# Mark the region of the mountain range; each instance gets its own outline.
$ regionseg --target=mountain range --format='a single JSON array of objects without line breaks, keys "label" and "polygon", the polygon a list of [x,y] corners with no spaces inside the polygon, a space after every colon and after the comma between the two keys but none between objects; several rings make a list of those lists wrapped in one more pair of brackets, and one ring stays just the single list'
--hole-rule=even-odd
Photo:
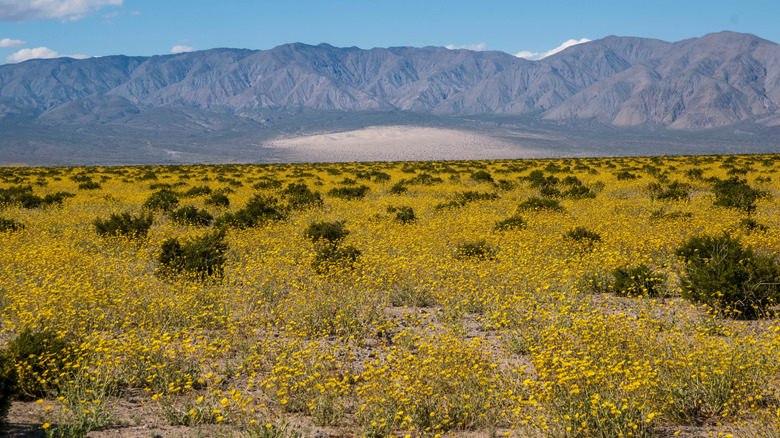
[{"label": "mountain range", "polygon": [[578,45],[535,62],[497,51],[452,50],[441,47],[339,48],[328,45],[287,44],[268,50],[216,49],[171,55],[144,57],[110,56],[79,60],[67,58],[33,60],[0,66],[0,147],[5,162],[30,159],[36,153],[53,154],[57,163],[70,153],[86,156],[108,151],[160,148],[196,157],[218,144],[233,143],[232,158],[245,159],[235,148],[248,147],[260,148],[267,140],[280,136],[397,123],[484,130],[496,128],[571,132],[574,128],[599,133],[635,132],[628,128],[655,130],[669,136],[712,136],[706,132],[730,133],[737,130],[754,133],[749,142],[772,144],[780,130],[780,45],[749,34],[722,32],[672,43],[653,39],[612,36]]}]

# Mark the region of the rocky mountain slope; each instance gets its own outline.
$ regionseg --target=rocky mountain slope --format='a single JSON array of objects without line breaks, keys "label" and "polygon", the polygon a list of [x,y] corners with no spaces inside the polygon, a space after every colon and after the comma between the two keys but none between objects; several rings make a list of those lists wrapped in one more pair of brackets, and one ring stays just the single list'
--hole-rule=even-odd
[{"label": "rocky mountain slope", "polygon": [[591,120],[614,126],[654,125],[675,128],[713,128],[747,121],[764,126],[780,126],[780,45],[751,35],[723,32],[673,43],[650,39],[612,36],[573,47],[539,61],[524,60],[502,52],[403,47],[370,49],[338,48],[328,45],[290,44],[263,51],[218,49],[172,55],[145,57],[111,56],[81,60],[68,59],[36,60],[0,66],[0,120],[32,120],[48,126],[136,123],[143,114],[161,108],[213,112],[263,122],[262,110],[377,111],[405,111],[433,115],[512,115],[533,114],[549,120]]}]

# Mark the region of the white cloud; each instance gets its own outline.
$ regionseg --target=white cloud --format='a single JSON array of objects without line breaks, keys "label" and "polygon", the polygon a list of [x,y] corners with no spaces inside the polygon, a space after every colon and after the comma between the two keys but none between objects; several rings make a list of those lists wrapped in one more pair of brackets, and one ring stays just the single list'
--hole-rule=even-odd
[{"label": "white cloud", "polygon": [[486,43],[476,43],[478,44],[463,45],[457,46],[452,44],[448,45],[444,47],[451,50],[465,49],[467,50],[480,51],[484,50],[486,47]]},{"label": "white cloud", "polygon": [[6,48],[10,47],[14,47],[21,46],[26,44],[26,41],[19,40],[7,38],[2,38],[4,39],[0,39],[0,47]]},{"label": "white cloud", "polygon": [[49,59],[63,57],[68,57],[78,59],[84,59],[89,57],[81,54],[66,55],[62,55],[55,51],[46,47],[37,47],[39,48],[26,49],[22,49],[6,57],[5,62],[12,63],[22,62],[31,59]]},{"label": "white cloud", "polygon": [[136,10],[135,10],[131,12],[131,15],[135,16],[140,15],[140,11]]},{"label": "white cloud", "polygon": [[177,46],[173,46],[170,50],[170,53],[175,54],[189,52],[196,51],[197,49],[193,47],[182,45],[175,45]]},{"label": "white cloud", "polygon": [[123,0],[0,0],[0,21],[19,22],[38,20],[57,19],[63,21],[74,21],[79,20],[106,6],[119,6],[123,5]]},{"label": "white cloud", "polygon": [[586,43],[592,40],[585,38],[581,38],[580,40],[570,39],[566,41],[559,46],[555,48],[545,52],[539,52],[521,51],[515,54],[514,56],[531,60],[537,60],[542,59],[560,52],[564,50],[569,47],[579,44]]}]

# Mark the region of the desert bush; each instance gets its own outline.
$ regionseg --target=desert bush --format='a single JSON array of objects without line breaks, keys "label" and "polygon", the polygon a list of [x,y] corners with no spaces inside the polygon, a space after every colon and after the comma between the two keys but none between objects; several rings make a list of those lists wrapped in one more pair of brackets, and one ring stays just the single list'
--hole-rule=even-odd
[{"label": "desert bush", "polygon": [[204,209],[200,209],[200,210],[193,206],[184,206],[170,213],[169,217],[175,223],[199,226],[208,226],[213,222],[214,218],[209,212]]},{"label": "desert bush", "polygon": [[699,180],[703,179],[703,169],[697,168],[691,168],[693,169],[689,169],[684,172],[685,176],[693,180]]},{"label": "desert bush", "polygon": [[612,274],[614,278],[612,285],[612,289],[615,294],[625,296],[635,296],[639,295],[647,297],[656,297],[664,294],[663,287],[668,277],[662,273],[655,273],[643,263],[637,266],[631,267],[619,267],[614,270]]},{"label": "desert bush", "polygon": [[288,217],[288,213],[287,209],[278,204],[278,200],[271,196],[256,195],[249,200],[244,208],[232,213],[226,213],[219,217],[213,224],[218,227],[229,226],[239,228],[249,228],[254,227],[266,222],[271,221],[283,220]]},{"label": "desert bush", "polygon": [[495,193],[487,193],[472,191],[465,191],[454,195],[452,200],[445,203],[441,203],[434,206],[437,210],[449,208],[458,208],[473,202],[494,200],[500,197]]},{"label": "desert bush", "polygon": [[729,208],[739,209],[749,213],[755,212],[757,200],[768,195],[766,192],[753,188],[748,185],[746,180],[734,176],[726,180],[720,180],[716,181],[713,187],[713,192],[715,195],[714,205]]},{"label": "desert bush", "polygon": [[369,190],[369,187],[364,185],[355,187],[344,187],[334,188],[328,191],[328,195],[345,199],[349,200],[358,199],[363,199]]},{"label": "desert bush", "polygon": [[518,215],[514,215],[506,219],[496,222],[495,227],[496,230],[519,230],[524,228],[527,226],[527,222],[522,216]]},{"label": "desert bush", "polygon": [[491,183],[494,181],[492,176],[487,171],[483,170],[479,170],[471,174],[470,177],[473,180],[479,182],[486,182]]},{"label": "desert bush", "polygon": [[[762,231],[768,231],[769,227],[756,221],[755,219],[751,218],[742,218],[739,223],[739,227],[744,229],[749,232],[758,231],[764,232]],[[0,229],[2,229],[1,224]]]},{"label": "desert bush", "polygon": [[23,193],[33,193],[33,188],[29,185],[23,186],[19,185],[6,188],[0,188],[0,204],[8,204],[13,203],[17,196]]},{"label": "desert bush", "polygon": [[461,260],[492,260],[496,258],[497,251],[483,240],[473,242],[469,242],[457,245],[455,253],[455,258]]},{"label": "desert bush", "polygon": [[27,327],[15,338],[9,342],[7,354],[16,366],[18,381],[16,397],[22,400],[31,400],[55,394],[59,385],[59,378],[70,352],[71,347],[68,342],[56,336],[54,332],[49,330],[41,331],[33,331]]},{"label": "desert bush", "polygon": [[647,188],[647,189],[650,194],[651,199],[658,200],[672,200],[676,201],[688,199],[691,186],[688,184],[677,181],[673,181],[665,187],[659,183],[650,183]]},{"label": "desert bush", "polygon": [[290,183],[282,192],[282,196],[286,201],[290,208],[298,210],[313,207],[318,207],[323,205],[323,201],[319,192],[313,191],[303,182],[299,182],[295,183]]},{"label": "desert bush", "polygon": [[230,201],[227,195],[221,191],[217,192],[213,192],[204,202],[205,205],[209,205],[211,206],[224,208],[230,206]]},{"label": "desert bush", "polygon": [[192,187],[180,195],[187,198],[191,197],[195,197],[212,194],[212,190],[209,186],[203,185],[205,186],[196,186]]},{"label": "desert bush", "polygon": [[74,194],[67,192],[57,192],[52,194],[48,194],[43,197],[36,195],[29,191],[25,191],[18,194],[12,198],[12,202],[23,208],[29,209],[52,206],[53,205],[61,205],[64,199],[75,196]]},{"label": "desert bush", "polygon": [[95,182],[91,180],[80,183],[77,188],[80,190],[94,190],[99,189],[102,187],[100,183]]},{"label": "desert bush", "polygon": [[544,199],[537,197],[531,197],[519,204],[517,211],[520,212],[530,210],[540,210],[559,211],[563,211],[564,207],[560,205],[560,201],[552,199]]},{"label": "desert bush", "polygon": [[525,177],[521,178],[522,179],[529,182],[530,188],[538,188],[557,185],[561,181],[553,175],[545,176],[543,170],[534,170]]},{"label": "desert bush", "polygon": [[344,239],[349,234],[349,230],[346,229],[344,221],[337,221],[333,222],[314,222],[309,225],[304,232],[304,237],[305,237],[315,243],[320,243],[320,242],[332,245],[336,245]]},{"label": "desert bush", "polygon": [[178,194],[168,189],[163,189],[153,193],[143,204],[142,208],[149,210],[160,210],[166,212],[170,212],[178,206],[179,200]]},{"label": "desert bush", "polygon": [[317,273],[324,274],[334,269],[352,269],[358,258],[361,254],[361,251],[351,245],[341,247],[333,245],[326,245],[318,250],[312,263],[312,267]]},{"label": "desert bush", "polygon": [[595,198],[596,194],[589,188],[583,185],[575,185],[559,194],[563,197],[574,199],[580,199]]},{"label": "desert bush", "polygon": [[388,191],[388,193],[393,194],[402,194],[409,190],[408,189],[404,184],[404,181],[399,181],[391,187]]},{"label": "desert bush", "polygon": [[407,183],[413,185],[421,185],[428,186],[445,182],[441,177],[435,177],[427,173],[421,173],[408,180]]},{"label": "desert bush", "polygon": [[21,223],[12,219],[8,219],[0,217],[0,232],[8,232],[17,231],[23,229],[24,225]]},{"label": "desert bush", "polygon": [[395,220],[403,224],[411,223],[416,221],[416,216],[414,211],[412,207],[406,206],[401,206],[397,207],[391,206],[387,208],[387,213],[395,214],[394,219]]},{"label": "desert bush", "polygon": [[17,372],[12,359],[6,352],[0,352],[0,434],[3,433],[6,425],[7,417],[9,411],[12,403],[12,399],[17,390],[18,380]]},{"label": "desert bush", "polygon": [[500,190],[507,191],[513,190],[517,185],[518,184],[513,181],[512,181],[505,179],[500,179],[495,182],[496,187]]},{"label": "desert bush", "polygon": [[163,278],[185,277],[202,281],[211,278],[218,278],[222,277],[226,260],[225,254],[228,248],[225,242],[225,229],[220,229],[182,243],[178,238],[169,238],[162,243],[161,252],[158,257],[158,266],[157,275]]},{"label": "desert bush", "polygon": [[149,229],[153,223],[153,217],[151,213],[142,214],[138,216],[134,216],[127,212],[118,214],[113,212],[106,221],[97,217],[92,223],[97,234],[103,237],[116,236],[123,236],[142,239],[148,234]]},{"label": "desert bush", "polygon": [[626,170],[624,170],[619,172],[615,173],[617,180],[628,180],[640,178],[638,176]]},{"label": "desert bush", "polygon": [[698,235],[690,238],[675,250],[675,254],[685,262],[684,272],[680,280],[684,298],[703,303],[729,316],[744,318],[753,318],[762,315],[768,307],[774,305],[780,296],[780,269],[771,257],[754,254],[752,248],[744,248],[739,240],[726,233],[718,236]]},{"label": "desert bush", "polygon": [[570,230],[564,234],[564,238],[571,241],[588,244],[593,244],[596,242],[601,241],[601,237],[599,233],[591,231],[584,227],[580,226]]},{"label": "desert bush", "polygon": [[561,193],[559,189],[553,186],[544,186],[539,189],[539,191],[540,195],[545,198],[553,198],[557,197],[561,195]]}]

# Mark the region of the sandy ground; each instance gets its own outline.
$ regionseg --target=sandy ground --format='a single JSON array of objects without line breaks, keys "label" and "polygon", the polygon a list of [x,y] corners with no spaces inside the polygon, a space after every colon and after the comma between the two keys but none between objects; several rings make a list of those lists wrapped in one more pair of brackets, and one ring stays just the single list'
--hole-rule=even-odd
[{"label": "sandy ground", "polygon": [[277,139],[263,146],[277,149],[281,157],[293,161],[330,162],[360,161],[466,160],[489,159],[536,158],[550,156],[550,151],[525,147],[478,133],[449,129],[403,126],[380,126],[345,132],[320,134],[301,137]]}]

